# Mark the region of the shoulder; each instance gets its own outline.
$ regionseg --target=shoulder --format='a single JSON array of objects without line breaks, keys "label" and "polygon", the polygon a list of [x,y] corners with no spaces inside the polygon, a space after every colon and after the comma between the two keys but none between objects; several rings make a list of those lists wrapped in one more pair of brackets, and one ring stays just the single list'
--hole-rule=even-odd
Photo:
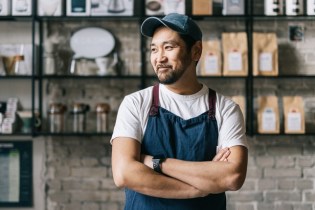
[{"label": "shoulder", "polygon": [[153,86],[146,88],[135,92],[125,96],[123,103],[125,105],[135,106],[140,107],[145,104],[150,103],[152,100],[152,96]]},{"label": "shoulder", "polygon": [[221,115],[224,115],[227,111],[232,110],[235,108],[239,107],[238,106],[231,98],[223,95],[219,93],[216,93],[216,99],[217,97],[216,105],[218,110]]}]

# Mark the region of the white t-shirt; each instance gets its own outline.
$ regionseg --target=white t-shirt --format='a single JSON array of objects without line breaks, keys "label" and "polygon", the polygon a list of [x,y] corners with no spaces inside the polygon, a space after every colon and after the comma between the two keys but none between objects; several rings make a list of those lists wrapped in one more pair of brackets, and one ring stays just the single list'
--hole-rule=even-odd
[{"label": "white t-shirt", "polygon": [[[143,137],[145,132],[149,117],[149,112],[152,102],[152,98],[153,86],[144,89],[126,96],[119,107],[116,122],[111,140],[111,142],[117,137],[129,137],[137,140],[141,143]],[[218,126],[218,130],[219,134],[218,139],[218,148],[230,147],[240,145],[247,147],[247,144],[245,132],[244,119],[239,106],[230,99],[217,93],[216,96],[216,118]],[[160,84],[159,93],[159,104],[160,106],[185,120],[196,117],[209,110],[208,94],[209,90],[205,84],[200,91],[192,95],[183,95],[177,94],[169,90],[162,84]]]}]

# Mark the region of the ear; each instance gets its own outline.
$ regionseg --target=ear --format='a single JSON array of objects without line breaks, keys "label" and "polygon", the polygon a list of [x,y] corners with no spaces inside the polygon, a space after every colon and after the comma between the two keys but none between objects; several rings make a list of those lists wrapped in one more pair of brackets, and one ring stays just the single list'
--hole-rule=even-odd
[{"label": "ear", "polygon": [[202,53],[202,41],[198,41],[193,45],[192,50],[192,59],[195,61],[199,61],[200,58]]}]

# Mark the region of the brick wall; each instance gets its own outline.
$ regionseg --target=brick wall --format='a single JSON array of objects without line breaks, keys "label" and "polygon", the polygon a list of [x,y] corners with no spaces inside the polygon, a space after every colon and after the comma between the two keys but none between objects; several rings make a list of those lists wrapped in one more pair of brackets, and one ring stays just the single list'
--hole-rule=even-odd
[{"label": "brick wall", "polygon": [[[299,136],[279,136],[265,135],[261,136],[249,137],[249,161],[247,179],[242,189],[237,192],[228,192],[228,210],[315,210],[315,137],[311,135]],[[47,210],[122,210],[124,201],[124,193],[113,185],[111,171],[111,146],[109,142],[110,136],[98,137],[47,137],[45,142],[47,154],[45,180],[46,178],[46,200]],[[101,81],[85,80],[72,82],[60,81],[50,81],[50,90],[44,95],[48,102],[57,100],[64,101],[69,104],[76,100],[87,102],[93,107],[95,103],[101,100],[109,102],[112,107],[110,122],[110,128],[113,127],[118,106],[124,95],[134,91],[139,87],[139,80],[111,80]],[[255,31],[273,31],[277,33],[279,40],[279,65],[282,73],[293,73],[314,74],[314,46],[315,24],[311,21],[303,22],[305,29],[305,41],[297,43],[288,40],[288,27],[291,23],[300,25],[301,21],[291,20],[293,21],[274,21],[262,22],[254,26]],[[284,79],[278,80],[260,79],[255,82],[255,91],[254,96],[270,93],[280,96],[290,94],[301,94],[305,100],[308,130],[314,130],[314,99],[314,81],[310,79]],[[228,95],[245,94],[245,79],[203,79],[202,81],[219,92]],[[130,47],[134,47],[139,50],[137,24],[121,23],[125,27],[116,27],[113,23],[103,24],[119,35],[117,35],[120,40],[125,40],[129,45],[122,50],[122,54],[128,55]],[[222,31],[240,31],[245,29],[243,21],[230,21],[216,23],[200,22],[207,38],[218,37]],[[53,36],[64,37],[53,32],[61,26],[50,25],[48,36]],[[63,24],[64,34],[68,34],[74,27],[70,24]],[[89,119],[89,126],[93,127],[93,114]],[[79,92],[78,88],[85,89],[85,93]],[[65,94],[61,94],[63,88],[67,90]],[[133,29],[133,33],[126,32]],[[133,36],[131,43],[129,38]],[[148,81],[149,85],[154,81]]]}]

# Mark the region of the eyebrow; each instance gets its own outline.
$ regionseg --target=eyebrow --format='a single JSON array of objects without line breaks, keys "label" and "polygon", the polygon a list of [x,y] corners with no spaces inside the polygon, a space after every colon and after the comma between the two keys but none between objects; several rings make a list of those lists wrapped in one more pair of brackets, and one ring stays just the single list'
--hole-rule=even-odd
[{"label": "eyebrow", "polygon": [[[163,45],[170,44],[177,45],[178,47],[179,43],[178,42],[170,40],[171,41],[165,41],[161,44]],[[150,46],[156,46],[156,44],[152,43],[151,42]]]}]

